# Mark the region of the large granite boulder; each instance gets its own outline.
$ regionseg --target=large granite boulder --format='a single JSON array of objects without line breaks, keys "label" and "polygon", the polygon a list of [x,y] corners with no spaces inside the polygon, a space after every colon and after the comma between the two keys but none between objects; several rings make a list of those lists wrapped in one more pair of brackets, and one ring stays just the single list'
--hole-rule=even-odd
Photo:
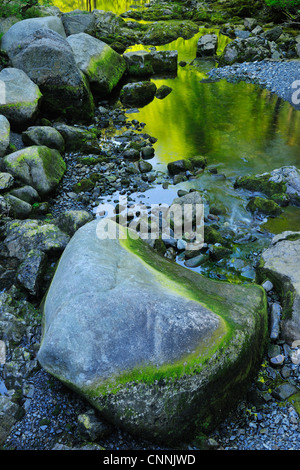
[{"label": "large granite boulder", "polygon": [[285,340],[291,342],[300,339],[300,245],[300,232],[293,232],[287,231],[274,237],[269,248],[262,253],[260,263],[258,269],[258,280],[262,282],[266,280],[270,280],[274,286],[281,298],[282,308],[282,334]]},{"label": "large granite boulder", "polygon": [[64,174],[66,169],[66,165],[60,154],[57,150],[49,148],[45,146],[32,146],[12,153],[4,157],[3,162],[4,169],[13,175],[17,179],[26,185],[32,186],[38,192],[40,196],[47,196],[56,188]]},{"label": "large granite boulder", "polygon": [[234,285],[213,281],[168,260],[153,251],[145,241],[128,237],[122,227],[120,239],[113,236],[117,226],[112,220],[108,226],[112,236],[103,236],[107,219],[91,221],[77,231],[63,253],[44,303],[43,334],[38,360],[45,369],[82,395],[99,410],[104,418],[141,437],[171,442],[189,438],[193,434],[213,427],[241,394],[247,382],[260,362],[265,343],[267,320],[265,293],[261,287],[253,285]]},{"label": "large granite boulder", "polygon": [[14,54],[15,49],[19,47],[23,42],[25,38],[41,28],[45,28],[54,31],[63,37],[66,37],[65,31],[62,22],[60,18],[56,16],[49,16],[47,17],[41,17],[26,19],[18,22],[11,26],[9,30],[3,35],[1,43],[1,47],[9,56],[11,59]]},{"label": "large granite boulder", "polygon": [[21,44],[12,49],[10,55],[13,66],[22,70],[27,73],[31,80],[39,86],[43,95],[43,105],[45,112],[57,115],[64,115],[70,120],[88,121],[93,117],[94,109],[94,104],[88,81],[85,76],[77,66],[72,49],[65,38],[56,32],[49,29],[40,29],[25,37]]},{"label": "large granite boulder", "polygon": [[77,64],[79,68],[87,77],[91,86],[100,96],[104,96],[110,93],[112,90],[118,83],[122,77],[126,69],[126,64],[124,58],[116,52],[109,46],[105,43],[85,33],[81,33],[77,34],[74,34],[68,37],[67,40],[71,47]]},{"label": "large granite boulder", "polygon": [[0,115],[0,157],[3,157],[5,154],[10,142],[10,124],[6,117],[2,115]]},{"label": "large granite boulder", "polygon": [[0,113],[6,117],[14,128],[25,128],[34,120],[38,112],[40,100],[42,95],[38,86],[29,78],[25,72],[16,68],[5,68],[0,73]]}]

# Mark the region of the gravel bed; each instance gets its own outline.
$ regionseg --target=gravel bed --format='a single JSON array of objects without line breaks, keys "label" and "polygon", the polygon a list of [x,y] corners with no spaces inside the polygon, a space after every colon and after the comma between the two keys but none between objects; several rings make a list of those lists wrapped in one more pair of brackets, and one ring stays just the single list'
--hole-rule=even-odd
[{"label": "gravel bed", "polygon": [[208,74],[211,79],[225,79],[230,82],[240,81],[244,81],[257,84],[276,94],[284,100],[289,102],[298,110],[300,110],[300,93],[296,90],[300,90],[300,60],[281,61],[269,60],[239,63],[229,66],[211,69]]}]

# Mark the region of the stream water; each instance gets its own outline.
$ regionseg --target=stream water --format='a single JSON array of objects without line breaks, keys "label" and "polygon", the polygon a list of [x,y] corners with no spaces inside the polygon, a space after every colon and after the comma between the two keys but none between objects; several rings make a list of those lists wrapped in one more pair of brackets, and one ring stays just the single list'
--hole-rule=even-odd
[{"label": "stream water", "polygon": [[[217,65],[214,61],[195,59],[198,37],[211,31],[219,35],[219,54],[230,39],[214,29],[200,28],[199,33],[189,40],[180,39],[163,46],[156,46],[156,50],[178,50],[178,62],[184,61],[188,64],[183,67],[179,66],[177,76],[173,78],[161,78],[157,77],[152,79],[158,87],[164,84],[172,87],[172,92],[163,100],[155,99],[136,113],[128,114],[128,118],[146,123],[143,131],[158,139],[154,146],[156,155],[151,162],[156,168],[166,171],[168,162],[196,155],[206,155],[209,166],[217,167],[217,174],[206,170],[198,177],[163,190],[159,186],[145,193],[143,197],[154,203],[170,203],[179,189],[188,190],[192,188],[202,191],[206,201],[222,210],[220,224],[235,232],[243,241],[237,244],[233,254],[226,262],[222,261],[212,266],[208,264],[194,269],[210,276],[235,282],[239,280],[246,281],[254,279],[255,273],[254,267],[256,258],[262,249],[269,244],[270,237],[284,230],[300,230],[300,208],[289,206],[276,218],[255,218],[246,209],[249,193],[233,188],[233,181],[240,175],[260,174],[287,165],[294,165],[300,168],[300,113],[289,104],[268,91],[257,86],[243,82],[232,84],[223,80],[216,82],[205,81],[207,72]],[[109,0],[54,0],[54,4],[65,12],[78,8],[84,10],[99,9],[113,12],[119,14],[133,8],[141,8],[145,1]],[[152,46],[136,45],[128,50],[145,50]],[[184,264],[180,257],[176,261]]]}]

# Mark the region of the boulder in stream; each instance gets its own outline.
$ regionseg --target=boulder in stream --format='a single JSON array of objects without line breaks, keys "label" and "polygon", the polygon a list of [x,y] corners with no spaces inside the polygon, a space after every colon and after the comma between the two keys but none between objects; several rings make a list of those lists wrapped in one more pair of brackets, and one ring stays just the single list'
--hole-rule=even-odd
[{"label": "boulder in stream", "polygon": [[139,82],[129,83],[123,86],[120,95],[120,99],[122,103],[125,107],[142,107],[149,103],[154,99],[157,88],[154,82],[148,81],[141,81]]},{"label": "boulder in stream", "polygon": [[[109,421],[140,437],[166,442],[185,441],[196,432],[206,431],[214,427],[241,394],[261,360],[267,331],[267,314],[265,291],[258,285],[236,285],[210,280],[159,255],[143,241],[126,236],[125,228],[105,219],[90,222],[79,229],[64,250],[44,303],[43,335],[38,359],[43,368],[83,396]],[[107,222],[112,236],[106,237],[103,231]],[[120,228],[121,238],[113,236]]]}]

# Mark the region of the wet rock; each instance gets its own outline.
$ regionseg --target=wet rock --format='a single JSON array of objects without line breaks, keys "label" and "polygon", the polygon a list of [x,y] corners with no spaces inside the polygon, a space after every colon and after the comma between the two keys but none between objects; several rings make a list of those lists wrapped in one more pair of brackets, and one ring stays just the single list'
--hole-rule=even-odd
[{"label": "wet rock", "polygon": [[64,140],[62,136],[55,128],[48,126],[34,126],[29,128],[22,133],[22,139],[25,145],[31,146],[34,145],[42,146],[46,146],[52,149],[55,149],[62,153],[64,152],[65,145]]},{"label": "wet rock", "polygon": [[140,169],[141,173],[146,173],[150,172],[153,168],[151,164],[151,163],[141,160],[138,163],[139,171]]},{"label": "wet rock", "polygon": [[10,194],[8,194],[4,196],[4,197],[9,206],[9,210],[10,216],[16,218],[20,219],[24,219],[28,217],[31,213],[32,209],[32,206],[28,203]]},{"label": "wet rock", "polygon": [[183,37],[184,39],[188,39],[198,32],[199,26],[191,21],[186,20],[184,21],[158,21],[151,24],[145,34],[142,41],[143,44],[158,45],[166,44],[173,41],[179,37]]},{"label": "wet rock", "polygon": [[276,45],[271,46],[271,44],[266,39],[261,36],[254,36],[246,39],[237,39],[229,43],[225,48],[223,53],[219,59],[221,65],[230,65],[237,62],[249,62],[262,60],[266,58],[271,58],[275,49],[278,53],[280,57],[281,56],[280,52]]},{"label": "wet rock", "polygon": [[181,159],[171,162],[169,162],[167,166],[169,173],[173,176],[180,173],[184,173],[189,170],[190,171],[194,170],[193,169],[193,166],[189,159]]},{"label": "wet rock", "polygon": [[228,248],[221,246],[216,245],[212,245],[209,249],[209,254],[212,260],[217,261],[218,261],[232,254],[232,250]]},{"label": "wet rock", "polygon": [[260,263],[258,267],[258,277],[262,279],[266,278],[270,279],[281,298],[282,312],[282,334],[287,342],[300,339],[300,318],[299,314],[300,296],[300,276],[299,272],[300,254],[300,232],[284,232],[274,237],[269,248],[262,253]]},{"label": "wet rock", "polygon": [[6,170],[23,183],[33,187],[41,196],[45,196],[51,193],[56,188],[63,176],[66,169],[66,165],[60,154],[57,150],[51,149],[45,146],[31,146],[8,155],[3,160],[3,165]]},{"label": "wet rock", "polygon": [[131,51],[124,54],[123,56],[126,62],[127,73],[133,77],[141,77],[150,76],[154,74],[152,63],[152,57],[151,52],[147,51]]},{"label": "wet rock", "polygon": [[8,31],[2,38],[1,46],[3,50],[7,52],[10,58],[12,58],[19,46],[25,39],[29,35],[38,30],[44,28],[54,31],[63,37],[66,37],[64,28],[61,19],[55,16],[50,16],[48,17],[32,18],[23,20],[18,22],[12,26]]},{"label": "wet rock", "polygon": [[39,88],[28,76],[25,72],[16,68],[5,68],[0,73],[0,82],[3,82],[5,87],[5,99],[0,101],[0,113],[6,117],[12,126],[20,129],[28,126],[36,116],[38,112],[39,101],[42,95]]},{"label": "wet rock", "polygon": [[155,151],[153,147],[151,146],[144,146],[146,147],[142,147],[141,150],[142,158],[145,160],[152,159],[154,157]]},{"label": "wet rock", "polygon": [[55,122],[53,126],[63,137],[65,142],[65,147],[66,151],[80,151],[84,153],[92,153],[99,154],[101,149],[97,137],[97,133],[93,130],[78,126],[73,126],[58,122]]},{"label": "wet rock", "polygon": [[[0,157],[3,157],[5,154],[10,142],[10,124],[6,117],[2,115],[0,115]],[[2,102],[0,99],[0,103]]]},{"label": "wet rock", "polygon": [[142,107],[149,103],[154,99],[157,88],[154,82],[147,81],[137,82],[128,84],[123,87],[120,93],[120,99],[123,105],[129,107]]}]

